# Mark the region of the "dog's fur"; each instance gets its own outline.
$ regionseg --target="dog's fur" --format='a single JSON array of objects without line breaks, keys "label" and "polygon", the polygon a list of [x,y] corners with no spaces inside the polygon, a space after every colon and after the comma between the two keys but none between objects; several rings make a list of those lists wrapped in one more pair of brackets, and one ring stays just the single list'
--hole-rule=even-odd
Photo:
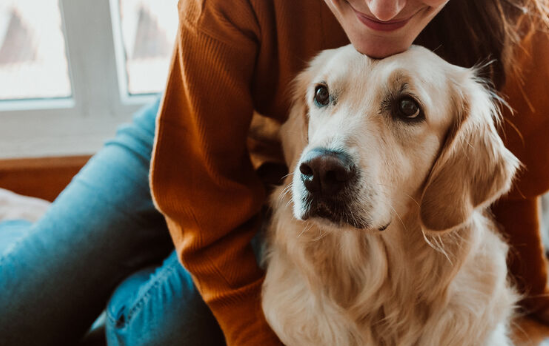
[{"label": "dog's fur", "polygon": [[[371,59],[348,47],[322,52],[296,80],[294,106],[281,131],[283,146],[290,173],[272,197],[273,216],[268,235],[267,274],[263,289],[263,309],[270,325],[286,346],[480,346],[511,346],[506,332],[518,296],[508,282],[506,262],[507,246],[499,236],[485,210],[492,202],[509,189],[519,162],[504,146],[495,128],[500,117],[493,95],[476,75],[475,70],[450,65],[425,48],[413,47],[404,53],[381,60]],[[348,154],[357,170],[357,178],[337,206],[337,218],[330,217],[330,211],[320,212],[305,187],[299,166],[314,147]],[[421,105],[425,117],[423,121],[409,123],[394,116],[392,104],[403,95],[412,95]],[[313,102],[315,85],[326,84],[330,93],[330,104],[322,108]]]}]

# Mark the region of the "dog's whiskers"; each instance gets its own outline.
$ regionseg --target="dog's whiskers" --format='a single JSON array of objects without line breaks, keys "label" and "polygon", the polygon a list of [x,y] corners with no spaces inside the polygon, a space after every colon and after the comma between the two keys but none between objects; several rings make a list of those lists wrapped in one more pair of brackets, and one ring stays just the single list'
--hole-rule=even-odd
[{"label": "dog's whiskers", "polygon": [[311,224],[307,224],[307,226],[303,228],[303,229],[299,234],[297,237],[298,238],[300,238],[302,234],[303,235],[306,231],[307,233],[312,227],[312,225]]},{"label": "dog's whiskers", "polygon": [[408,231],[408,230],[406,226],[401,217],[394,207],[389,203],[388,204],[388,205],[396,215],[399,220],[404,228],[407,233]]},{"label": "dog's whiskers", "polygon": [[[283,201],[286,196],[290,193],[292,189],[293,183],[289,183],[288,186],[285,187],[282,192],[277,198],[279,203]],[[285,207],[288,207],[292,201],[292,200],[290,197],[286,203]]]},{"label": "dog's whiskers", "polygon": [[318,228],[320,234],[319,235],[317,238],[312,239],[312,242],[316,242],[324,238],[328,233],[329,232],[326,232],[322,233],[322,229],[320,228]]},{"label": "dog's whiskers", "polygon": [[[349,211],[350,211],[351,217],[353,224],[357,225],[359,224],[358,221],[353,212],[351,208]],[[347,223],[350,224],[352,224],[349,221],[347,216],[346,215]]]},{"label": "dog's whiskers", "polygon": [[[422,233],[423,237],[426,242],[431,248],[445,256],[451,265],[453,265],[453,263],[449,255],[444,248],[443,243],[443,242],[440,235],[435,235],[431,236],[432,241],[428,239],[429,236],[425,233],[423,229],[422,228]],[[433,242],[437,244],[433,244],[433,243]]]},{"label": "dog's whiskers", "polygon": [[288,184],[283,190],[279,197],[279,199],[282,199],[284,197],[290,192],[293,185],[292,185],[293,183],[292,182]]},{"label": "dog's whiskers", "polygon": [[292,201],[291,197],[290,200],[289,198],[286,204],[285,207],[289,207],[292,202]]},{"label": "dog's whiskers", "polygon": [[[289,173],[285,175],[282,177],[281,176],[281,180],[283,180],[290,176],[294,174],[294,172],[289,172]],[[291,183],[290,184],[291,186]]]},{"label": "dog's whiskers", "polygon": [[461,235],[461,232],[457,231],[453,232],[451,232],[448,234],[445,235],[451,237],[457,238],[453,240],[453,243],[469,243],[472,241],[469,239],[467,239]]},{"label": "dog's whiskers", "polygon": [[[394,207],[392,205],[390,202],[385,200],[385,205],[388,206],[397,217],[404,228],[407,233],[408,231],[406,225],[401,217]],[[380,185],[382,185],[381,183]]]}]

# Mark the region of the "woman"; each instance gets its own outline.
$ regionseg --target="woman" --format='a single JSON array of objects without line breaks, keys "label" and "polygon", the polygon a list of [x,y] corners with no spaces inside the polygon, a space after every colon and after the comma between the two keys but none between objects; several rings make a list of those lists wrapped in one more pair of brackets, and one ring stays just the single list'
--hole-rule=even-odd
[{"label": "woman", "polygon": [[[486,73],[497,88],[509,96],[509,102],[518,113],[505,116],[514,126],[506,126],[507,144],[527,166],[514,191],[494,209],[520,256],[511,266],[530,298],[524,306],[537,308],[538,316],[549,310],[549,300],[537,297],[545,293],[546,274],[539,238],[536,203],[538,195],[549,189],[549,179],[546,174],[549,158],[541,158],[540,151],[549,152],[549,142],[544,139],[549,123],[541,113],[546,102],[539,91],[549,76],[549,68],[543,59],[549,52],[549,37],[540,30],[546,18],[541,1],[347,0],[264,1],[260,0],[187,0],[179,3],[180,26],[166,91],[159,109],[154,144],[156,105],[137,115],[133,125],[122,128],[115,139],[96,155],[39,221],[31,226],[15,222],[5,228],[17,238],[0,259],[0,312],[0,339],[10,341],[9,345],[46,344],[79,339],[116,286],[107,308],[107,336],[109,345],[223,344],[223,337],[228,345],[274,345],[281,344],[266,323],[259,302],[263,274],[256,262],[250,243],[261,221],[261,208],[266,194],[261,177],[277,171],[272,164],[280,162],[280,155],[266,135],[265,117],[251,117],[256,112],[281,123],[289,110],[289,86],[294,75],[306,66],[306,62],[321,50],[352,43],[361,53],[380,58],[403,51],[415,42],[433,50],[452,63],[467,66],[494,59]],[[173,252],[161,215],[154,210],[147,182],[148,164],[152,153],[150,184],[155,204],[163,213],[175,247]],[[514,130],[515,126],[524,136],[524,144]],[[522,69],[520,76],[513,67]]]}]

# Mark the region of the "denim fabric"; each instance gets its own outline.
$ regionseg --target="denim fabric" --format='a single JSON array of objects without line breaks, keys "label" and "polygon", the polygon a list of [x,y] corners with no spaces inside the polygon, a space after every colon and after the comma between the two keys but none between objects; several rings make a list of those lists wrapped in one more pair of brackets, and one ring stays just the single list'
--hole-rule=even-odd
[{"label": "denim fabric", "polygon": [[163,216],[153,207],[148,181],[149,167],[154,137],[155,120],[159,105],[158,101],[136,113],[132,124],[120,127],[114,139],[106,143],[103,149],[94,156],[60,195],[41,219],[33,224],[21,220],[0,222],[0,344],[5,346],[48,345],[76,345],[95,319],[107,305],[107,339],[110,345],[223,345],[223,337],[215,320],[194,286],[189,273],[179,264]]}]

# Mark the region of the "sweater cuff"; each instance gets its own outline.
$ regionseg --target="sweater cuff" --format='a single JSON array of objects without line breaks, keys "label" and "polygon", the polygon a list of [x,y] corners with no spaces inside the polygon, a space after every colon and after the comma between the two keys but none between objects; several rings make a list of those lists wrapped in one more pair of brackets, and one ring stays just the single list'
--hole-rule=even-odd
[{"label": "sweater cuff", "polygon": [[282,344],[267,323],[261,305],[261,293],[263,278],[248,285],[221,295],[214,296],[210,299],[204,298],[211,309],[225,335],[227,346],[280,346]]}]

